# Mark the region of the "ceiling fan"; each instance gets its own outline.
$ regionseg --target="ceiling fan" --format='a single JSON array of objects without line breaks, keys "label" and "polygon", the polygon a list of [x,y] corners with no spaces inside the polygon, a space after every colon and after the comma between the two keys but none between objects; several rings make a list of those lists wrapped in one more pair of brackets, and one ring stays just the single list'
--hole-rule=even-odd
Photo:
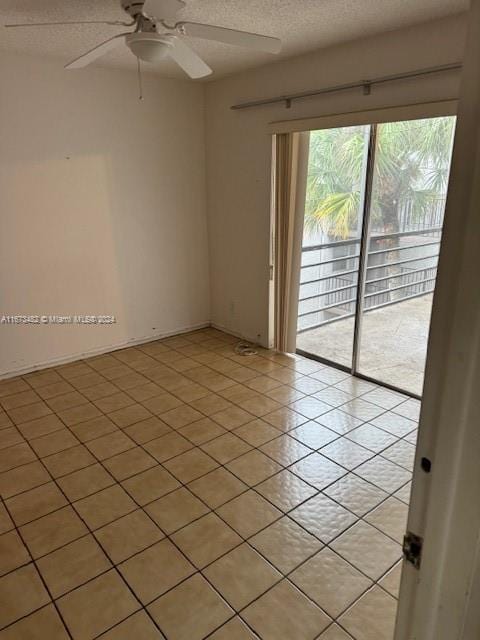
[{"label": "ceiling fan", "polygon": [[185,36],[215,41],[271,53],[279,53],[281,49],[281,42],[278,38],[211,25],[177,20],[177,13],[186,6],[184,0],[121,0],[121,6],[132,18],[132,22],[112,21],[80,21],[28,24],[9,24],[5,27],[22,27],[79,24],[103,24],[136,27],[133,31],[115,35],[67,64],[65,69],[76,69],[85,67],[119,45],[126,45],[138,59],[151,63],[156,63],[166,57],[170,57],[193,79],[200,78],[211,74],[212,70],[185,41]]}]

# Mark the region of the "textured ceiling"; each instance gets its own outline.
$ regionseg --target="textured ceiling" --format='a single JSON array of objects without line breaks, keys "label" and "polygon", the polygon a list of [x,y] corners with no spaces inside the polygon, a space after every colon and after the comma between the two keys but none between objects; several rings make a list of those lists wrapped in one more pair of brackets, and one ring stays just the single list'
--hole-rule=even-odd
[{"label": "textured ceiling", "polygon": [[[244,49],[221,44],[191,39],[192,46],[214,70],[212,78],[261,65],[276,59],[294,56],[337,43],[458,13],[468,9],[468,0],[186,0],[188,6],[179,14],[180,19],[209,23],[273,35],[283,39],[283,49],[280,56],[251,52]],[[122,27],[83,25],[0,30],[0,48],[37,55],[57,56],[62,65],[111,36],[122,31]],[[120,0],[0,0],[0,23],[73,20],[129,19],[120,7]],[[123,48],[110,53],[96,64],[135,68],[135,60],[128,50]],[[164,62],[158,66],[159,74],[170,77],[186,77],[172,63]]]}]

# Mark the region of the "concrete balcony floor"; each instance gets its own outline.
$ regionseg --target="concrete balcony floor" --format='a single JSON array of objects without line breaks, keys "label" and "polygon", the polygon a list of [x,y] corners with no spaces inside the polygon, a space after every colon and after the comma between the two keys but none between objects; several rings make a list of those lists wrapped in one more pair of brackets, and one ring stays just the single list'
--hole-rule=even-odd
[{"label": "concrete balcony floor", "polygon": [[[363,318],[359,367],[359,372],[380,381],[419,395],[422,393],[425,363],[432,302],[432,294],[408,300],[366,313]],[[336,363],[350,366],[353,343],[354,318],[348,318],[297,335],[297,348],[309,353],[320,356]]]}]

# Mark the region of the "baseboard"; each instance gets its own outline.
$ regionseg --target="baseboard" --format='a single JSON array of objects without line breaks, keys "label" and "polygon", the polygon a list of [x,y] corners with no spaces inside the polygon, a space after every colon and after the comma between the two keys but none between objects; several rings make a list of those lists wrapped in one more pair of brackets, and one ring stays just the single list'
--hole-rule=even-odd
[{"label": "baseboard", "polygon": [[193,331],[214,326],[209,321],[186,327],[178,328],[174,330],[166,332],[160,332],[146,336],[126,340],[121,342],[103,346],[84,352],[80,352],[66,356],[45,361],[6,372],[0,372],[0,380],[7,379],[39,370],[70,363],[79,360],[134,346]]}]

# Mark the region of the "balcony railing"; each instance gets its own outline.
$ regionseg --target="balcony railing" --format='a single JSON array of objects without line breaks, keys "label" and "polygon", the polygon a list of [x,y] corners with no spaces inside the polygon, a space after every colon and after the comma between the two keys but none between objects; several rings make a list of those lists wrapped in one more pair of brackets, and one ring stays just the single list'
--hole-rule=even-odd
[{"label": "balcony railing", "polygon": [[[388,234],[373,234],[370,238],[368,253],[364,306],[366,312],[430,293],[434,290],[442,226],[434,226]],[[360,239],[350,239],[303,247],[302,254],[298,322],[299,333],[354,316],[355,312],[359,261]]]}]

